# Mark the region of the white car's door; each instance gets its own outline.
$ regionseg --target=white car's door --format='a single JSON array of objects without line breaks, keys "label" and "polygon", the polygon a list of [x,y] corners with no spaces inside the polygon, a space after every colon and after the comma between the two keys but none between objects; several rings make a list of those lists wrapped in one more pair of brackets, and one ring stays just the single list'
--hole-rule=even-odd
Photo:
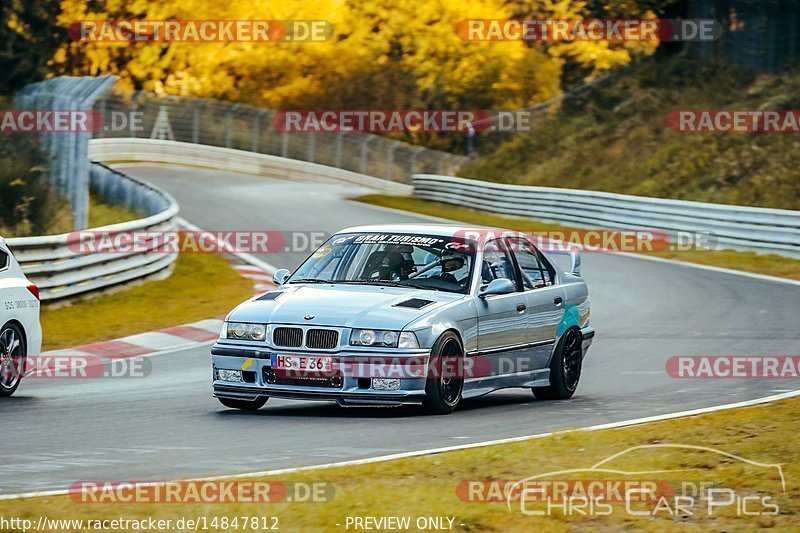
[{"label": "white car's door", "polygon": [[0,238],[0,396],[9,396],[17,388],[20,374],[24,372],[21,362],[24,357],[38,356],[41,348],[41,327],[39,321],[39,307],[38,290],[26,277],[3,240]]}]

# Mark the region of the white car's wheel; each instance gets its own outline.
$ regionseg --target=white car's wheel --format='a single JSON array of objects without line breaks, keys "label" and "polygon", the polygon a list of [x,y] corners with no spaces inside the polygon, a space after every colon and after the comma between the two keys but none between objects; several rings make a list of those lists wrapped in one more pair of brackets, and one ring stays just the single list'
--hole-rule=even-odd
[{"label": "white car's wheel", "polygon": [[423,402],[424,407],[430,414],[448,414],[454,411],[460,402],[464,383],[463,366],[463,350],[458,336],[452,332],[446,332],[437,341],[432,350],[429,375],[426,386],[426,396]]},{"label": "white car's wheel", "polygon": [[11,396],[19,386],[22,376],[26,351],[25,340],[24,334],[19,326],[13,323],[8,323],[0,328],[0,396]]}]

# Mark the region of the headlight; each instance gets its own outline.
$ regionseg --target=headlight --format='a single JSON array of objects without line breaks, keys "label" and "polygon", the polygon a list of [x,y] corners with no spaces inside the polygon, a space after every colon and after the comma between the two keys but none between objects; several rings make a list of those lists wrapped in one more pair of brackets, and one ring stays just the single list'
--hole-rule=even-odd
[{"label": "headlight", "polygon": [[399,338],[398,347],[405,349],[417,349],[420,347],[416,335],[412,332],[400,332]]},{"label": "headlight", "polygon": [[229,322],[227,325],[227,338],[232,339],[264,341],[266,332],[266,326],[262,324],[251,324],[245,323]]},{"label": "headlight", "polygon": [[401,332],[385,330],[355,329],[351,332],[350,341],[350,345],[357,346],[389,347],[410,348],[418,348],[419,344],[413,332]]}]

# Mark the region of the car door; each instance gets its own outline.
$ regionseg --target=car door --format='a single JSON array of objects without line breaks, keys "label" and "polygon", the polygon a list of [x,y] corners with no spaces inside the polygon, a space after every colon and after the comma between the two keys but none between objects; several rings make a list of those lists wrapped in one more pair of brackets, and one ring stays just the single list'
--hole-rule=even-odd
[{"label": "car door", "polygon": [[563,287],[557,283],[555,269],[531,242],[521,237],[510,237],[507,244],[512,251],[518,264],[527,308],[527,340],[532,346],[532,358],[531,363],[535,369],[543,368],[548,365],[557,331],[564,314],[565,291]]},{"label": "car door", "polygon": [[509,294],[492,295],[477,299],[478,329],[478,351],[491,363],[491,375],[511,374],[519,371],[517,362],[519,358],[527,359],[530,355],[526,353],[528,332],[526,295],[521,291],[518,277],[512,256],[501,239],[494,239],[485,243],[483,251],[481,269],[481,287],[486,287],[493,279],[506,278],[513,282],[518,290]]}]

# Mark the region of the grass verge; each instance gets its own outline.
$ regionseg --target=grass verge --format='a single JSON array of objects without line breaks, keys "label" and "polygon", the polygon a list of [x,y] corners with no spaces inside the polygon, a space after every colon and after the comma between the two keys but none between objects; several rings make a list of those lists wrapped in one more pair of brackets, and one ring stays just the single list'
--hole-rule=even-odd
[{"label": "grass verge", "polygon": [[483,155],[458,169],[459,176],[485,181],[603,191],[643,196],[800,210],[800,182],[796,174],[797,136],[781,134],[675,132],[668,125],[670,113],[679,110],[739,110],[796,109],[799,103],[800,70],[786,70],[778,74],[756,74],[718,63],[693,60],[682,54],[668,59],[653,57],[634,62],[618,70],[607,80],[582,93],[566,97],[557,111],[545,117],[537,116],[534,130],[509,135],[501,142],[502,134],[476,136],[476,146]]},{"label": "grass verge", "polygon": [[[335,498],[325,503],[211,504],[79,503],[65,496],[0,501],[0,515],[36,520],[40,517],[94,520],[121,518],[137,520],[207,517],[208,523],[222,517],[275,516],[281,531],[346,531],[347,517],[409,516],[413,523],[419,516],[452,517],[455,531],[722,531],[750,531],[767,527],[780,532],[800,529],[800,441],[795,437],[800,429],[797,413],[800,400],[791,399],[755,407],[737,409],[619,429],[590,432],[559,433],[549,437],[379,463],[296,473],[261,479],[275,485],[279,483],[331,483]],[[630,508],[645,515],[630,515],[624,503],[612,503],[609,510],[570,514],[553,505],[549,516],[529,516],[520,512],[519,502],[513,501],[510,509],[503,502],[465,501],[465,492],[456,489],[466,481],[498,482],[511,481],[555,471],[586,468],[630,447],[657,444],[701,445],[760,463],[781,463],[786,484],[784,493],[777,470],[753,465],[715,452],[677,448],[650,448],[631,451],[605,466],[629,472],[663,470],[657,474],[637,475],[574,473],[544,476],[545,480],[655,480],[672,487],[703,488],[691,503],[684,501],[682,514],[675,514],[673,494],[661,502],[632,502]],[[723,503],[733,494],[733,505],[714,505],[710,515],[708,485],[733,492],[713,495],[713,503]],[[543,503],[529,503],[528,510],[545,510]],[[746,511],[759,514],[743,515],[741,504],[748,497]],[[239,524],[237,531],[258,529]]]},{"label": "grass verge", "polygon": [[[460,221],[471,224],[493,227],[506,228],[523,232],[534,232],[577,229],[531,219],[515,218],[502,216],[449,204],[429,201],[411,197],[369,194],[354,199],[358,201],[375,205]],[[728,250],[687,250],[683,251],[662,251],[647,253],[653,256],[761,274],[800,280],[800,261],[775,254],[761,254]]]},{"label": "grass verge", "polygon": [[42,349],[48,350],[65,348],[173,326],[204,319],[226,313],[253,294],[253,281],[240,276],[225,258],[213,254],[192,253],[181,255],[171,276],[165,280],[149,281],[120,291],[77,300],[68,306],[54,308],[42,307],[41,318],[45,344]]},{"label": "grass verge", "polygon": [[141,218],[145,215],[141,212],[130,208],[122,204],[109,204],[96,195],[90,195],[89,216],[89,227],[92,228],[124,222]]}]

